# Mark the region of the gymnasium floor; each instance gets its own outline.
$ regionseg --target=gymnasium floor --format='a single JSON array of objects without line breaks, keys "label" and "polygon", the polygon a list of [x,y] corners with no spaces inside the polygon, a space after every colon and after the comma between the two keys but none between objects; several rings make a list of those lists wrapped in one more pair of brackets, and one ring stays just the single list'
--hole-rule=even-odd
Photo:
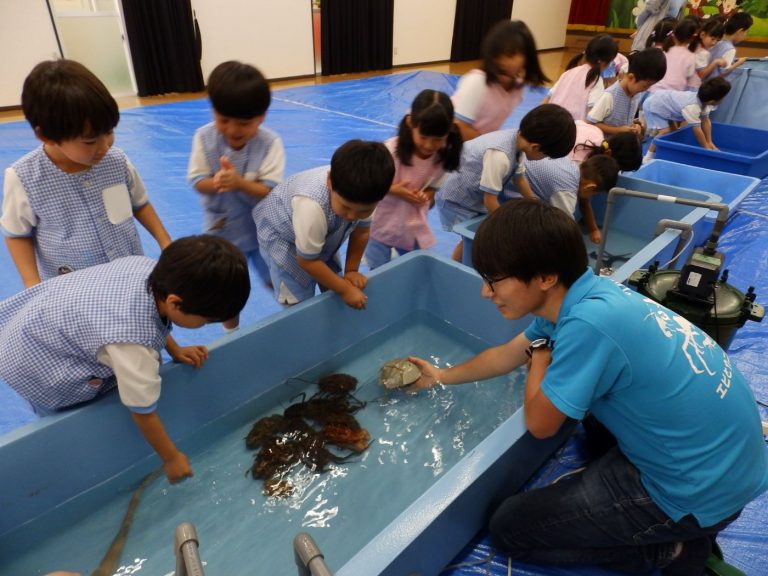
[{"label": "gymnasium floor", "polygon": [[[459,76],[432,71],[413,71],[326,84],[301,86],[275,90],[266,125],[277,131],[284,140],[287,156],[286,175],[327,163],[336,147],[350,138],[384,140],[395,133],[397,124],[417,92],[426,87],[452,93]],[[123,110],[116,134],[116,146],[125,150],[146,183],[152,202],[173,238],[200,232],[202,216],[195,192],[186,184],[185,173],[193,130],[211,119],[206,100],[198,98]],[[755,286],[759,303],[768,298],[768,209],[768,182],[766,178],[732,217],[721,238],[720,247],[729,257],[730,283],[744,291],[748,285]],[[766,497],[751,504],[742,515],[719,539],[728,560],[751,576],[768,574]],[[764,360],[766,349],[766,326],[751,322],[741,330],[731,348],[732,357],[751,382],[759,400],[768,401],[768,369]],[[507,557],[493,556],[483,533],[454,561],[458,566],[446,569],[447,575],[508,574]],[[6,166],[37,145],[28,124],[20,120],[0,124],[0,164]],[[579,433],[551,459],[531,482],[531,486],[543,485],[584,463]],[[37,418],[14,392],[5,387],[0,388],[0,434]],[[280,309],[270,294],[254,277],[252,294],[242,316],[243,325],[256,322]],[[22,288],[6,250],[0,250],[0,299],[8,297]],[[596,568],[564,569],[534,567],[516,563],[511,573],[525,575],[612,574]],[[194,331],[174,330],[181,344],[213,342],[223,334],[217,324]],[[429,217],[439,241],[434,251],[448,256],[458,237],[442,231],[435,212]],[[543,98],[544,90],[529,90],[524,100],[506,124],[515,127],[523,115]],[[158,250],[147,234],[142,235],[147,255],[157,256]],[[768,421],[768,412],[762,407],[763,419]]]}]

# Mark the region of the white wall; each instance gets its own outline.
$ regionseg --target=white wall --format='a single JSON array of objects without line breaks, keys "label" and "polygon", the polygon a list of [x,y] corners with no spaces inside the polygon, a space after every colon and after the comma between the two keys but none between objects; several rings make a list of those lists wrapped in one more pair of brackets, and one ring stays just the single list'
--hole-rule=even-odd
[{"label": "white wall", "polygon": [[54,31],[45,0],[0,0],[0,56],[2,63],[0,75],[0,107],[19,106],[21,93],[24,79],[34,66],[41,61],[61,57],[57,44]]},{"label": "white wall", "polygon": [[456,5],[456,0],[394,0],[393,66],[450,60],[450,56]]},{"label": "white wall", "polygon": [[539,50],[564,47],[568,17],[570,9],[571,0],[514,0],[511,19],[524,21],[528,25],[532,32]]},{"label": "white wall", "polygon": [[282,78],[314,74],[314,60],[312,38],[312,23],[311,0],[191,0],[200,26],[203,47],[202,58],[202,73],[206,79],[214,67],[223,61],[238,60],[249,63],[259,68],[267,78]]}]

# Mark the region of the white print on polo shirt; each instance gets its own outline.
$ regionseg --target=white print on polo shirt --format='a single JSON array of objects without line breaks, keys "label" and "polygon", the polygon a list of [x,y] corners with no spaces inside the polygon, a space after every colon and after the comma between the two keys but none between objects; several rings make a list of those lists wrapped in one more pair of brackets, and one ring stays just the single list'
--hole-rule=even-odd
[{"label": "white print on polo shirt", "polygon": [[721,376],[720,382],[716,390],[722,399],[724,398],[730,388],[732,375],[732,370],[730,358],[724,353],[724,363],[723,372]]},{"label": "white print on polo shirt", "polygon": [[643,301],[647,304],[650,311],[646,318],[653,317],[665,337],[672,338],[676,333],[683,335],[683,342],[681,348],[694,374],[702,374],[706,372],[709,376],[714,376],[715,372],[708,367],[705,357],[705,352],[711,356],[716,346],[715,342],[707,334],[696,329],[696,327],[684,318],[677,315],[650,299],[644,297]]}]

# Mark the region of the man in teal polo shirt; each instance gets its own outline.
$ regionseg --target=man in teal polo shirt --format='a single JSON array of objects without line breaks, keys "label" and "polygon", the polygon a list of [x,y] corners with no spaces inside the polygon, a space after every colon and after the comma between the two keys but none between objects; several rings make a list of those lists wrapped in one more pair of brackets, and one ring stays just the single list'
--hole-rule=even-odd
[{"label": "man in teal polo shirt", "polygon": [[745,379],[713,339],[673,311],[609,279],[595,276],[587,266],[587,256],[579,226],[563,212],[541,202],[515,199],[489,216],[477,231],[473,246],[473,263],[484,280],[482,296],[491,300],[506,319],[514,320],[531,313],[535,318],[526,330],[508,342],[486,350],[458,366],[440,369],[419,358],[411,358],[423,372],[417,386],[448,385],[495,377],[528,363],[525,393],[525,420],[529,432],[540,439],[554,435],[567,418],[584,419],[589,413],[615,437],[616,444],[581,473],[544,488],[518,494],[505,500],[490,519],[490,532],[497,546],[514,558],[531,562],[562,565],[596,564],[633,573],[661,567],[663,575],[701,575],[716,534],[736,518],[745,505],[768,488],[768,459],[755,400]]}]

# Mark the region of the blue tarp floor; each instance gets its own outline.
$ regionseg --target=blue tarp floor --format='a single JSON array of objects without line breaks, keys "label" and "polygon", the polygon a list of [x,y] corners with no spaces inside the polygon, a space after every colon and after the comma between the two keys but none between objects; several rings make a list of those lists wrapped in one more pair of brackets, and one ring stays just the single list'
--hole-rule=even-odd
[{"label": "blue tarp floor", "polygon": [[[458,77],[430,72],[415,72],[275,91],[265,125],[278,132],[284,141],[287,157],[286,175],[328,163],[335,148],[350,138],[382,141],[395,134],[399,122],[416,94],[427,87],[453,93]],[[209,105],[204,99],[123,110],[114,145],[123,149],[141,174],[157,212],[173,238],[201,232],[202,214],[196,193],[186,182],[186,168],[194,129],[210,121]],[[730,270],[729,283],[743,291],[754,285],[760,304],[768,299],[768,181],[766,177],[731,217],[718,244],[727,257],[726,267]],[[768,494],[750,504],[743,513],[718,539],[727,560],[751,576],[768,575]],[[443,573],[453,576],[479,574],[542,576],[615,574],[595,567],[569,568],[540,567],[517,563],[510,565],[506,556],[492,552],[486,533],[481,532]],[[768,403],[768,325],[749,322],[738,332],[729,353],[751,383],[759,402]],[[529,483],[529,488],[544,485],[584,464],[583,437],[578,431],[542,468]],[[0,124],[0,165],[5,167],[39,144],[25,121]],[[0,383],[0,435],[36,418],[24,401],[4,385]],[[241,317],[243,325],[254,322],[279,310],[269,291],[253,278],[253,292]],[[0,300],[23,289],[6,250],[0,250]],[[219,325],[193,331],[174,331],[181,344],[209,343],[223,335]],[[458,237],[442,231],[436,213],[429,218],[438,240],[435,252],[449,256]],[[544,90],[530,90],[505,126],[517,126],[522,116],[544,98]],[[141,230],[146,254],[157,257],[157,245]],[[768,408],[760,407],[763,420],[768,420]]]}]

